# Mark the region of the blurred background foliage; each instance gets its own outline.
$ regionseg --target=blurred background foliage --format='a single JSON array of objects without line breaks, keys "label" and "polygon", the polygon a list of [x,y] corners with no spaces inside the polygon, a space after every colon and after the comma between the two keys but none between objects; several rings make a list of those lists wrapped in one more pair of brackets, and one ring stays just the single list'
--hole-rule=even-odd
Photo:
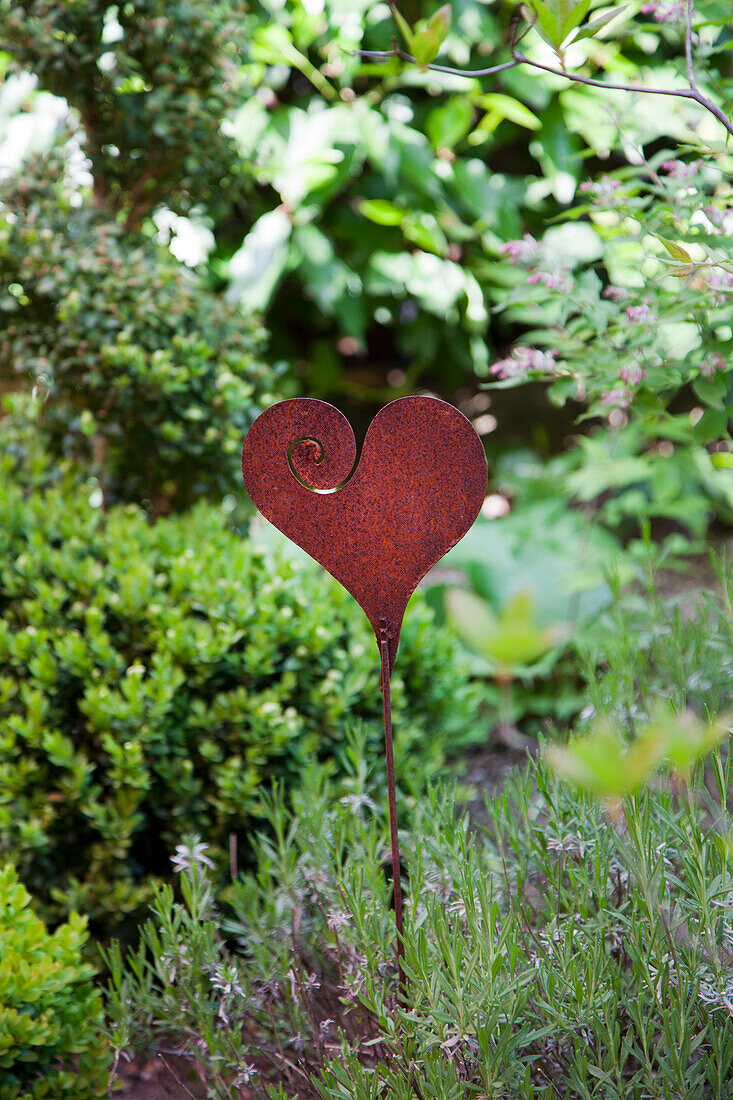
[{"label": "blurred background foliage", "polygon": [[[305,647],[285,686],[264,659],[256,692],[275,693],[258,731],[231,748],[231,720],[215,703],[254,645],[230,629],[234,605],[187,590],[180,625],[170,580],[191,547],[208,562],[201,577],[213,586],[249,527],[236,461],[241,438],[259,409],[296,393],[328,399],[345,411],[361,437],[378,406],[410,392],[433,392],[462,408],[486,443],[491,480],[480,523],[426,581],[427,602],[464,645],[485,706],[477,713],[466,670],[441,631],[427,650],[428,618],[419,619],[414,661],[434,680],[434,699],[404,653],[405,702],[416,718],[405,743],[431,768],[436,722],[454,749],[500,725],[570,720],[589,691],[574,654],[629,575],[639,532],[674,538],[681,551],[733,517],[730,440],[733,273],[733,158],[720,123],[692,100],[592,89],[534,69],[514,68],[480,80],[357,53],[390,50],[398,29],[388,4],[371,0],[54,2],[0,0],[0,391],[5,392],[3,478],[18,484],[0,499],[10,517],[0,595],[4,620],[2,701],[17,737],[30,742],[43,791],[75,783],[79,853],[94,850],[121,912],[139,903],[133,882],[161,868],[136,841],[156,816],[141,794],[181,772],[181,792],[229,782],[217,753],[253,753],[259,778],[295,776],[315,737],[373,715],[346,701],[335,718],[330,700],[345,691],[331,649],[358,613],[307,574],[288,644]],[[616,17],[563,51],[570,72],[635,85],[686,87],[683,6],[664,0],[582,5],[586,18]],[[213,746],[203,758],[184,719],[159,714],[148,745],[137,745],[134,783],[109,770],[109,789],[93,779],[130,740],[131,699],[112,680],[153,691],[152,654],[159,653],[169,693],[191,669],[175,650],[178,627],[204,647],[194,676]],[[469,68],[501,64],[528,10],[506,1],[456,0],[438,63]],[[698,0],[692,27],[699,86],[730,116],[733,66],[730,0]],[[28,808],[28,774],[10,764],[0,802],[28,828],[15,853],[25,872],[52,880],[59,866],[53,825]],[[76,640],[84,599],[112,601],[124,591],[140,605],[103,628],[117,637],[104,662]],[[230,810],[204,820],[167,804],[153,830],[168,846],[191,825],[216,831],[222,859]],[[250,562],[242,598],[253,610],[269,573],[291,584],[290,560],[278,553],[266,566]],[[101,914],[103,889],[81,876],[54,901]],[[282,712],[292,706],[297,733],[283,759],[261,756],[261,743],[280,744]],[[534,27],[521,48],[540,63],[558,64],[556,54]],[[256,630],[262,652],[280,650],[264,603]],[[89,724],[96,679],[114,693],[114,704]],[[440,5],[405,0],[400,11],[411,27]],[[33,707],[78,746],[37,733]],[[125,818],[123,852],[109,846],[114,814]],[[328,639],[313,633],[321,599],[329,610]],[[445,725],[449,699],[470,699],[452,724]],[[78,562],[74,525],[94,551]],[[49,615],[68,636],[59,655]],[[158,612],[146,598],[151,586],[166,595]],[[206,558],[206,530],[223,557]],[[112,553],[114,539],[125,539],[125,560]]]},{"label": "blurred background foliage", "polygon": [[[21,6],[2,0],[0,17],[7,75],[0,107],[6,117],[5,157],[20,165],[24,148],[35,142],[33,114],[49,116],[52,93],[76,155],[74,200],[115,225],[130,246],[135,235],[166,242],[195,272],[206,310],[223,296],[249,327],[251,315],[262,315],[270,335],[268,358],[288,373],[270,389],[324,397],[341,405],[363,431],[376,408],[390,398],[425,387],[459,404],[477,423],[492,453],[530,441],[543,456],[569,448],[580,411],[592,418],[565,483],[578,502],[612,497],[602,518],[626,534],[649,514],[701,535],[714,512],[729,521],[733,499],[728,475],[720,476],[699,449],[724,439],[727,429],[726,372],[731,350],[730,158],[721,125],[693,101],[589,89],[536,70],[516,68],[482,80],[423,70],[395,59],[363,59],[355,51],[388,49],[398,30],[388,4],[363,0],[106,4],[84,0],[61,6],[41,0]],[[602,79],[668,87],[686,85],[681,5],[618,4],[614,20],[569,47],[568,67]],[[448,66],[485,66],[506,61],[517,5],[457,0],[438,61]],[[732,78],[728,0],[700,0],[695,15],[695,58],[701,85],[725,108]],[[27,285],[39,269],[29,256],[20,272],[24,229],[16,223],[5,247],[9,321],[32,314]],[[11,342],[12,370],[39,374],[53,396],[66,362],[41,366]],[[693,264],[710,263],[680,279],[660,237],[677,243]],[[535,59],[552,62],[554,54],[535,28],[522,45]],[[438,5],[410,2],[401,13],[412,24]],[[167,424],[165,443],[185,449],[185,426]],[[51,208],[33,217],[59,237]],[[208,403],[198,400],[190,413],[203,413],[213,436]],[[614,12],[614,6],[593,4],[587,18]],[[190,382],[176,378],[176,404]],[[12,185],[2,210],[16,209]],[[80,322],[98,328],[91,309]]]}]

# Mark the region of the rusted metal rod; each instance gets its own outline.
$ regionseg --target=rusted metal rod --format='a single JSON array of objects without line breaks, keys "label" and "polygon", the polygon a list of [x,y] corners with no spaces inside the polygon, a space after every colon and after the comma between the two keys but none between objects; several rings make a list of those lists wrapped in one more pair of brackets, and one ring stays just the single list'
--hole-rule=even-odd
[{"label": "rusted metal rod", "polygon": [[395,952],[396,956],[398,976],[398,996],[401,1001],[405,1000],[406,980],[403,964],[404,954],[403,931],[403,904],[401,882],[401,865],[398,832],[391,710],[389,637],[387,620],[381,620],[380,625],[381,688],[383,698],[385,745],[392,869],[393,892],[396,930],[397,935]]}]

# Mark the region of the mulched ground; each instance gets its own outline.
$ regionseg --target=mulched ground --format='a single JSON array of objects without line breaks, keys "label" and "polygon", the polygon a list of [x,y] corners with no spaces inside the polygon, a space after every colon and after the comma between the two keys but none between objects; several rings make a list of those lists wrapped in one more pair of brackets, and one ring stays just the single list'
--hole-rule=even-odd
[{"label": "mulched ground", "polygon": [[190,1062],[175,1056],[167,1055],[153,1057],[149,1060],[134,1058],[128,1063],[120,1061],[116,1077],[117,1084],[113,1095],[128,1100],[191,1100],[191,1096],[198,1100],[203,1100],[207,1093]]}]

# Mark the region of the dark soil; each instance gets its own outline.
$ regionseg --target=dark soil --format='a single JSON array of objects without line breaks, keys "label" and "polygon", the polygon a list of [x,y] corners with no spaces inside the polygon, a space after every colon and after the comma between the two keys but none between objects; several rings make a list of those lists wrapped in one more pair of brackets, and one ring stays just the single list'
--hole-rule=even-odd
[{"label": "dark soil", "polygon": [[113,1095],[129,1100],[192,1100],[205,1100],[206,1088],[190,1061],[174,1055],[157,1055],[147,1059],[135,1057],[130,1062],[120,1061],[115,1079],[118,1083]]}]

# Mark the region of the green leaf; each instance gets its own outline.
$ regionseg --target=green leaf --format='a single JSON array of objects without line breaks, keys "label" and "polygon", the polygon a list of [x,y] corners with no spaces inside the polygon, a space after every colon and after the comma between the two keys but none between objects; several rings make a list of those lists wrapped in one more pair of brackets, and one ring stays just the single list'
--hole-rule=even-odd
[{"label": "green leaf", "polygon": [[693,437],[696,443],[704,445],[720,438],[726,432],[728,421],[728,414],[724,408],[707,408],[698,422],[693,427]]},{"label": "green leaf", "polygon": [[733,453],[729,452],[717,452],[711,455],[711,461],[713,466],[718,469],[729,469],[733,468]]},{"label": "green leaf", "polygon": [[407,215],[402,224],[403,232],[406,240],[424,250],[441,256],[447,248],[447,241],[437,221],[433,215],[425,214]]},{"label": "green leaf", "polygon": [[689,264],[693,263],[692,258],[685,248],[678,244],[656,233],[654,235],[663,245],[671,257],[677,261],[682,263]]},{"label": "green leaf", "polygon": [[565,1],[565,3],[559,2],[558,7],[561,19],[563,11],[568,10],[562,24],[562,32],[566,38],[570,32],[581,24],[590,10],[591,0],[579,0],[575,3]]},{"label": "green leaf", "polygon": [[390,4],[392,13],[395,20],[402,35],[409,52],[414,55],[414,38],[413,33],[409,25],[405,19],[394,4]]},{"label": "green leaf", "polygon": [[364,199],[358,205],[358,212],[374,223],[384,226],[400,226],[406,212],[387,200],[377,199]]},{"label": "green leaf", "polygon": [[440,49],[441,41],[437,34],[428,28],[413,35],[412,49],[412,53],[416,60],[421,65],[427,65],[434,60]]},{"label": "green leaf", "polygon": [[537,29],[543,39],[551,46],[559,47],[564,36],[550,5],[542,3],[538,0],[532,0],[530,6],[535,16]]},{"label": "green leaf", "polygon": [[686,773],[692,764],[709,753],[727,733],[722,723],[713,725],[702,721],[689,711],[677,713],[668,705],[660,704],[641,734],[629,744],[621,725],[607,718],[599,720],[587,736],[577,738],[565,747],[553,746],[546,753],[548,763],[562,777],[599,798],[613,802],[635,792],[641,785],[649,780],[662,761],[667,760],[677,772]]},{"label": "green leaf", "polygon": [[543,127],[540,119],[527,107],[515,98],[501,93],[488,93],[478,96],[475,102],[486,111],[493,123],[491,130],[495,129],[499,122],[505,119],[530,130],[539,130]]},{"label": "green leaf", "polygon": [[292,229],[290,220],[284,211],[279,208],[263,214],[250,230],[239,249],[232,258],[229,266],[230,286],[227,292],[228,300],[237,302],[248,311],[262,310],[269,304],[286,266]]},{"label": "green leaf", "polygon": [[536,27],[540,34],[553,48],[558,49],[573,29],[580,25],[590,9],[591,0],[530,0],[530,5],[536,17]]},{"label": "green leaf", "polygon": [[588,38],[594,37],[596,33],[604,27],[624,10],[628,5],[625,4],[620,7],[610,11],[579,28],[576,34],[572,37],[572,41],[576,42]]},{"label": "green leaf", "polygon": [[590,735],[572,741],[567,747],[553,746],[546,752],[546,759],[551,768],[565,780],[599,798],[607,800],[614,800],[634,792],[651,773],[662,757],[661,748],[648,741],[643,747],[645,751],[637,755],[637,759],[632,762],[626,752],[622,734],[616,726],[607,721],[598,722]]},{"label": "green leaf", "polygon": [[529,592],[519,591],[504,607],[497,617],[486,602],[468,590],[454,588],[447,591],[445,598],[447,614],[457,633],[468,645],[502,669],[508,669],[531,664],[553,647],[558,638],[557,627],[540,627],[536,624],[533,600]]},{"label": "green leaf", "polygon": [[473,126],[474,118],[474,108],[470,100],[463,96],[453,96],[443,104],[430,111],[426,123],[426,133],[435,150],[443,148],[451,149],[465,137]]},{"label": "green leaf", "polygon": [[429,20],[426,28],[433,33],[437,38],[440,45],[444,41],[450,30],[452,14],[450,4],[445,4],[434,13]]},{"label": "green leaf", "polygon": [[694,273],[695,269],[694,264],[682,264],[667,273],[670,276],[674,278],[687,278]]},{"label": "green leaf", "polygon": [[412,44],[411,51],[416,60],[423,66],[429,64],[437,55],[450,29],[451,17],[450,4],[445,4],[427,20],[422,20],[418,22],[412,35]]},{"label": "green leaf", "polygon": [[702,402],[711,407],[718,409],[724,409],[724,399],[728,390],[729,380],[727,375],[723,374],[710,378],[698,377],[692,384],[693,392]]}]

